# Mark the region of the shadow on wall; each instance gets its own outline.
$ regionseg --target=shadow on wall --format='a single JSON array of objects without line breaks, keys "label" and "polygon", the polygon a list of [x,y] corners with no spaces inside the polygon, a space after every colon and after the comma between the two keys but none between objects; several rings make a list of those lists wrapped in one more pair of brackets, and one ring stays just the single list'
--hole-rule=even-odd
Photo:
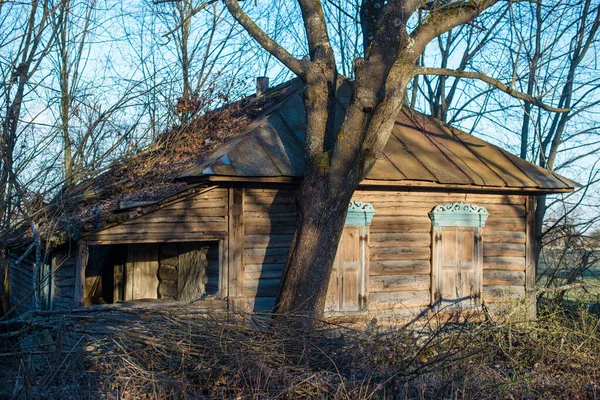
[{"label": "shadow on wall", "polygon": [[250,189],[246,198],[247,211],[245,221],[245,286],[244,291],[250,302],[255,298],[250,311],[257,312],[269,312],[273,310],[277,293],[295,228],[296,218],[295,189],[276,189],[261,196]]}]

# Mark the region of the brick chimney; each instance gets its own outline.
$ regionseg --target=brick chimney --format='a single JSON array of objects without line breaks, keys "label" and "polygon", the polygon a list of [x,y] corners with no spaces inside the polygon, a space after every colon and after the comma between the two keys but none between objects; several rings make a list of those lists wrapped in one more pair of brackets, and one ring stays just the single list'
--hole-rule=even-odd
[{"label": "brick chimney", "polygon": [[256,80],[256,97],[259,97],[263,95],[269,88],[269,78],[267,77],[257,77]]}]

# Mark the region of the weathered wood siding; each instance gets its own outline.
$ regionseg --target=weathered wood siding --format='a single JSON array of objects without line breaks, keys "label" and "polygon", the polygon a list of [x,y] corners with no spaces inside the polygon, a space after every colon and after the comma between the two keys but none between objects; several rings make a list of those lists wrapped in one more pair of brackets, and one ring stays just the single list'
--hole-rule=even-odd
[{"label": "weathered wood siding", "polygon": [[[127,222],[112,226],[84,237],[85,243],[92,246],[125,243],[136,244],[199,241],[215,239],[225,239],[228,234],[228,206],[229,190],[224,187],[216,187],[182,198],[173,201],[160,208],[149,211],[144,208],[139,208],[143,214]],[[76,257],[74,255],[66,256],[61,252],[55,262],[62,265],[55,273],[55,277],[53,290],[54,309],[67,309],[75,306]],[[213,287],[219,285],[219,266],[223,261],[217,247],[211,254],[211,288],[215,294],[218,290]],[[145,293],[132,294],[132,288],[125,288],[125,298],[158,298],[157,290],[158,282],[154,283]],[[20,281],[29,279],[25,272]]]},{"label": "weathered wood siding", "polygon": [[33,308],[34,303],[33,292],[33,272],[35,260],[34,256],[35,252],[22,259],[17,265],[16,261],[25,253],[14,250],[8,252],[10,289],[10,297],[11,307],[15,308],[15,313],[20,314]]},{"label": "weathered wood siding", "polygon": [[[356,200],[370,202],[376,210],[369,236],[369,254],[368,303],[369,317],[382,316],[386,318],[409,318],[427,311],[431,301],[431,220],[428,214],[437,205],[462,201],[486,207],[490,214],[483,231],[483,295],[488,304],[525,294],[526,239],[526,196],[368,190],[360,190],[352,197]],[[245,250],[244,255],[245,272],[244,295],[248,297],[249,309],[255,311],[269,310],[273,305],[282,271],[285,263],[295,224],[295,207],[293,191],[286,189],[263,189],[247,188],[245,192],[244,215]]]},{"label": "weathered wood siding", "polygon": [[158,277],[159,261],[159,250],[160,246],[152,244],[128,244],[127,249],[126,275],[125,284],[125,300],[154,299],[158,299],[158,291],[159,281]]},{"label": "weathered wood siding", "polygon": [[372,203],[376,211],[371,228],[370,247],[369,314],[388,316],[410,317],[422,314],[430,304],[431,278],[431,221],[428,214],[436,205],[461,201],[486,207],[490,215],[482,231],[483,241],[483,297],[488,302],[496,302],[506,298],[525,295],[525,261],[526,223],[525,196],[444,193],[364,191],[355,193],[355,199]]},{"label": "weathered wood siding", "polygon": [[252,311],[268,311],[272,309],[283,269],[285,264],[295,226],[296,213],[295,209],[294,190],[285,188],[273,189],[245,188],[244,217],[244,295],[248,297],[248,309]]},{"label": "weathered wood siding", "polygon": [[113,226],[90,235],[84,239],[91,243],[96,244],[143,242],[169,242],[197,240],[209,237],[224,237],[228,230],[228,188],[214,188],[199,194],[177,201],[164,207],[147,213],[125,223]]},{"label": "weathered wood siding", "polygon": [[[11,307],[15,307],[16,314],[21,314],[26,311],[34,309],[34,288],[39,285],[36,289],[40,290],[38,308],[61,310],[66,310],[74,307],[75,263],[75,258],[68,250],[62,249],[52,253],[51,257],[43,262],[48,262],[48,267],[40,270],[38,274],[39,283],[34,284],[35,251],[28,255],[17,265],[16,262],[25,251],[12,250],[8,251],[9,261],[10,297]],[[45,295],[41,289],[42,285],[47,285],[47,291],[48,299],[41,298]],[[53,271],[52,277],[42,276]]]},{"label": "weathered wood siding", "polygon": [[[513,195],[495,195],[430,192],[388,191],[369,188],[357,191],[353,199],[372,203],[376,211],[368,237],[369,251],[367,289],[368,318],[375,317],[379,320],[410,318],[428,311],[431,299],[431,221],[428,213],[437,205],[461,201],[486,207],[490,214],[483,231],[483,297],[489,303],[500,302],[508,298],[521,296],[532,289],[533,270],[531,258],[531,213],[525,205],[532,204],[532,197]],[[272,309],[294,230],[296,214],[293,188],[248,186],[244,188],[216,188],[179,200],[127,222],[90,235],[84,239],[90,245],[125,243],[154,243],[220,240],[221,247],[213,245],[208,253],[207,288],[211,292],[231,297],[235,285],[235,298],[247,298],[245,305],[249,311],[267,311]],[[52,291],[54,309],[66,309],[74,307],[76,266],[75,255],[57,251],[53,259],[54,268],[60,264],[54,275]],[[11,269],[12,296],[20,301],[33,289],[32,260],[26,260],[20,267]],[[20,307],[24,310],[32,308],[32,299],[25,299]],[[152,287],[152,296],[145,294],[141,297],[157,297],[158,279]],[[224,277],[225,285],[219,288],[219,273]],[[237,236],[231,232],[232,226],[241,233]],[[232,247],[232,238],[242,238]],[[12,264],[19,255],[11,254]],[[233,255],[231,249],[240,247]]]},{"label": "weathered wood siding", "polygon": [[52,309],[57,310],[67,310],[75,307],[75,287],[76,265],[76,257],[74,253],[75,249],[71,251],[67,249],[62,251],[55,251],[53,254],[53,274]]}]

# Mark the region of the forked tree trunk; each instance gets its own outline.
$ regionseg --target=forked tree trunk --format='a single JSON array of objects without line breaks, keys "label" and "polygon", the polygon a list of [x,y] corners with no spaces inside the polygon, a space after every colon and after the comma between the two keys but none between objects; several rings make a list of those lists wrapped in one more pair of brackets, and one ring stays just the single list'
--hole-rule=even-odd
[{"label": "forked tree trunk", "polygon": [[353,92],[340,127],[331,122],[335,120],[336,84],[325,84],[326,76],[319,90],[317,84],[309,85],[304,94],[307,114],[307,137],[335,138],[329,146],[326,140],[322,142],[322,152],[315,152],[307,168],[303,182],[296,196],[298,214],[295,232],[280,285],[276,301],[276,313],[281,314],[292,314],[305,316],[299,327],[310,328],[323,314],[326,295],[339,241],[343,231],[348,205],[356,189],[380,156],[393,128],[408,82],[413,78],[412,67],[410,63],[404,68],[400,68],[387,78],[395,84],[385,92],[383,82],[374,74],[366,74],[351,83]]},{"label": "forked tree trunk", "polygon": [[[397,115],[401,106],[400,100],[405,92],[406,84],[412,77],[412,71],[408,68],[397,75],[401,84],[391,96],[380,102],[376,111],[366,109],[362,98],[357,96],[356,81],[354,85],[355,93],[348,106],[342,125],[331,133],[327,132],[322,136],[338,138],[333,148],[313,158],[308,167],[302,184],[296,195],[297,215],[296,229],[276,299],[276,313],[281,314],[292,314],[304,316],[302,328],[309,328],[322,317],[330,278],[339,242],[344,226],[348,205],[358,185],[368,173],[381,153],[395,123],[395,118],[380,119],[380,114]],[[330,120],[336,117],[332,114],[333,106],[311,111],[311,106],[325,101],[311,101],[309,90],[305,93],[307,108],[307,136],[311,126],[319,125],[314,119],[323,119],[323,109],[327,109],[326,119]],[[373,93],[368,98],[377,97]]]},{"label": "forked tree trunk", "polygon": [[335,57],[328,35],[326,20],[320,0],[298,0],[303,19],[310,58],[297,59],[274,41],[244,13],[237,0],[223,0],[226,6],[234,17],[258,43],[302,79],[306,87],[304,93],[306,113],[306,156],[310,163],[297,196],[298,216],[295,233],[276,300],[276,311],[280,313],[298,313],[307,316],[308,328],[322,314],[328,285],[349,202],[355,190],[380,156],[392,130],[409,82],[415,77],[417,60],[431,40],[457,26],[471,21],[485,9],[495,4],[497,0],[454,2],[449,6],[444,2],[438,10],[434,1],[428,17],[409,33],[408,22],[413,14],[425,4],[420,2],[402,1],[367,0],[361,1],[360,16],[364,42],[365,57],[356,60],[352,95],[340,127],[336,127],[336,109],[337,77]]}]

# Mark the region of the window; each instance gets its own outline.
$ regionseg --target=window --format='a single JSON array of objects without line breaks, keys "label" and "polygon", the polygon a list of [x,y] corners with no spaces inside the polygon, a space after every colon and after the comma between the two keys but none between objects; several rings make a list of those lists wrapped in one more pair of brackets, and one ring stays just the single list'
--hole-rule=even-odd
[{"label": "window", "polygon": [[481,230],[489,214],[485,208],[460,202],[437,206],[430,214],[432,221],[432,292],[431,303],[446,310],[455,310],[472,308],[480,305],[482,286],[482,249]]},{"label": "window", "polygon": [[209,241],[161,243],[132,243],[112,245],[89,245],[89,255],[85,273],[85,305],[95,304],[116,303],[120,301],[145,300],[167,300],[190,301],[201,299],[207,296],[220,296],[220,241]]},{"label": "window", "polygon": [[346,222],[338,248],[331,275],[326,299],[325,310],[329,315],[353,313],[366,311],[366,303],[367,295],[366,291],[368,274],[367,270],[368,254],[367,240],[370,225],[375,212],[371,204],[351,200],[349,207]]}]

